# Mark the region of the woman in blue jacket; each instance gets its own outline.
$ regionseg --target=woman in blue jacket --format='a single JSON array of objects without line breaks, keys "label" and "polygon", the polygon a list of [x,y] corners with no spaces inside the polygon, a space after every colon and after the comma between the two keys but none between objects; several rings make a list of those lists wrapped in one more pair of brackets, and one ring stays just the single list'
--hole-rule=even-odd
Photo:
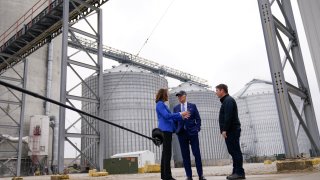
[{"label": "woman in blue jacket", "polygon": [[161,179],[166,180],[176,180],[172,177],[170,164],[172,152],[172,133],[175,132],[175,121],[183,120],[184,119],[189,117],[190,113],[186,111],[185,112],[175,113],[171,113],[171,112],[165,103],[168,99],[168,89],[160,89],[157,94],[156,97],[156,109],[158,120],[158,128],[162,130],[164,136],[162,153],[161,160]]}]

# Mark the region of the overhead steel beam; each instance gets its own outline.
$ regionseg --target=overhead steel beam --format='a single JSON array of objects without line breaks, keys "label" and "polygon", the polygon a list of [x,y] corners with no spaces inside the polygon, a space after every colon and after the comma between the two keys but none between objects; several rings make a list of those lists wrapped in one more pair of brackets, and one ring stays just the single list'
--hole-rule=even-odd
[{"label": "overhead steel beam", "polygon": [[74,100],[86,102],[96,103],[100,102],[96,99],[92,99],[78,96],[71,95],[67,95],[66,98]]},{"label": "overhead steel beam", "polygon": [[302,98],[302,99],[306,99],[307,97],[306,93],[300,89],[293,85],[287,82],[286,81],[287,87],[289,92],[293,94]]},{"label": "overhead steel beam", "polygon": [[99,139],[99,135],[90,134],[86,134],[74,133],[66,133],[65,136],[67,137],[76,138],[80,138],[85,137],[90,138]]},{"label": "overhead steel beam", "polygon": [[15,101],[4,100],[0,100],[0,103],[4,104],[8,104],[19,105],[22,103]]},{"label": "overhead steel beam", "polygon": [[13,81],[18,82],[22,82],[22,80],[17,78],[10,77],[4,76],[0,76],[0,79],[5,80]]},{"label": "overhead steel beam", "polygon": [[97,36],[89,33],[76,28],[70,27],[69,28],[70,30],[74,32],[78,33],[91,38],[93,39],[97,39]]},{"label": "overhead steel beam", "polygon": [[[156,73],[162,74],[169,77],[185,82],[191,82],[195,84],[197,84],[201,86],[210,88],[207,81],[203,79],[187,73],[165,66],[144,58],[134,55],[130,53],[126,52],[107,46],[103,46],[103,57],[117,61],[120,63],[129,63],[142,68],[150,71]],[[85,49],[89,52],[95,54],[99,53],[98,52],[97,47],[97,43],[88,39],[81,37],[75,36],[71,36],[69,41],[69,46],[76,49]],[[74,42],[73,38],[77,37],[78,41]]]},{"label": "overhead steel beam", "polygon": [[69,59],[68,58],[68,63],[73,64],[78,66],[88,68],[86,69],[98,70],[96,66],[94,66],[83,63]]}]

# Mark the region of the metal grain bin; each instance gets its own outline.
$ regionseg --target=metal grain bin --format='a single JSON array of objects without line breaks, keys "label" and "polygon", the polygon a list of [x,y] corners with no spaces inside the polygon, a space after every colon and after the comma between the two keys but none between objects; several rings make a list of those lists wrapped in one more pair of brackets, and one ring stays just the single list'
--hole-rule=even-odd
[{"label": "metal grain bin", "polygon": [[[284,154],[284,149],[280,125],[276,103],[274,95],[272,83],[267,81],[255,79],[245,85],[246,86],[234,95],[238,105],[239,116],[242,126],[242,135],[240,139],[241,143],[241,147],[245,158],[272,156],[276,154]],[[309,150],[311,146],[307,137],[302,127],[298,127],[299,125],[298,120],[293,111],[291,111],[293,114],[293,119],[296,132],[298,132],[298,144],[300,153],[304,153],[309,154]],[[300,98],[294,95],[291,95],[297,107],[299,107],[302,102]]]},{"label": "metal grain bin", "polygon": [[[179,103],[177,98],[175,95],[177,91],[183,90],[187,92],[187,101],[196,104],[201,118],[201,130],[199,134],[200,145],[200,149],[202,158],[203,165],[213,165],[224,164],[229,162],[229,156],[223,139],[220,134],[218,118],[221,104],[218,98],[213,91],[207,89],[203,87],[190,83],[184,83],[173,89],[170,92],[169,100],[171,109]],[[173,140],[173,158],[176,166],[181,168],[182,164],[182,158],[179,143],[176,135],[174,135]],[[194,159],[193,155],[191,155],[192,165],[194,163]],[[190,147],[191,154],[192,152]]]},{"label": "metal grain bin", "polygon": [[[151,137],[151,130],[158,126],[155,108],[155,98],[157,91],[161,88],[167,88],[168,84],[166,79],[158,74],[153,73],[135,66],[126,64],[122,64],[111,69],[105,70],[103,83],[104,95],[103,99],[104,103],[104,118],[107,120]],[[105,159],[115,154],[138,151],[147,150],[155,153],[156,161],[160,162],[160,148],[154,145],[152,141],[121,129],[105,124],[106,144],[106,154]],[[95,78],[88,78],[87,81],[92,85],[93,91],[95,87],[94,84]],[[83,85],[83,95],[90,96],[87,88]],[[90,128],[83,124],[82,132],[86,133]],[[87,105],[83,106],[83,110],[87,111],[94,108]],[[89,143],[86,141],[82,140],[82,144],[86,143],[86,147]],[[96,153],[96,150],[92,150],[90,153]]]}]

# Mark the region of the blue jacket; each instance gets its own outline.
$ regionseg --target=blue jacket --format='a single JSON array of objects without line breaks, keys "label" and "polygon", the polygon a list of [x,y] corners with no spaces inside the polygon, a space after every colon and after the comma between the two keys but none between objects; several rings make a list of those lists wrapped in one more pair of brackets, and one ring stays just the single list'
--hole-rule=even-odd
[{"label": "blue jacket", "polygon": [[175,132],[175,124],[174,122],[181,120],[182,120],[182,115],[181,117],[180,113],[171,113],[171,112],[167,106],[163,101],[158,101],[156,104],[156,111],[158,119],[158,128],[162,130],[163,131],[171,132]]},{"label": "blue jacket", "polygon": [[[196,105],[191,103],[187,102],[187,111],[191,112],[190,113],[190,117],[189,118],[182,121],[179,121],[177,124],[176,133],[179,134],[179,133],[182,129],[186,128],[187,133],[190,135],[196,135],[200,131],[201,125],[201,119],[197,108]],[[173,110],[174,113],[179,112],[181,112],[181,104],[179,104],[175,106]]]}]

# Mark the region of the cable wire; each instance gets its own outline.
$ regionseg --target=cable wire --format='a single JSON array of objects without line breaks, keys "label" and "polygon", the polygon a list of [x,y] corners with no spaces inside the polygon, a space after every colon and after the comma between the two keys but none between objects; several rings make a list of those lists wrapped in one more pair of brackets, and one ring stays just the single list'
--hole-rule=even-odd
[{"label": "cable wire", "polygon": [[163,18],[166,14],[171,6],[175,0],[172,0],[168,7],[167,7],[165,11],[161,17],[158,21],[157,23],[153,29],[148,37],[145,41],[136,55],[137,56],[139,55],[141,51],[147,43],[150,38],[160,23]]},{"label": "cable wire", "polygon": [[75,108],[64,104],[60,102],[54,100],[40,95],[22,88],[16,86],[6,82],[0,80],[0,85],[6,86],[7,87],[18,91],[29,95],[35,97],[52,103],[79,113],[90,117],[100,121],[125,130],[143,137],[153,141],[158,141],[158,139],[150,137],[140,133],[127,128],[114,123],[101,118],[90,114],[88,113]]}]

